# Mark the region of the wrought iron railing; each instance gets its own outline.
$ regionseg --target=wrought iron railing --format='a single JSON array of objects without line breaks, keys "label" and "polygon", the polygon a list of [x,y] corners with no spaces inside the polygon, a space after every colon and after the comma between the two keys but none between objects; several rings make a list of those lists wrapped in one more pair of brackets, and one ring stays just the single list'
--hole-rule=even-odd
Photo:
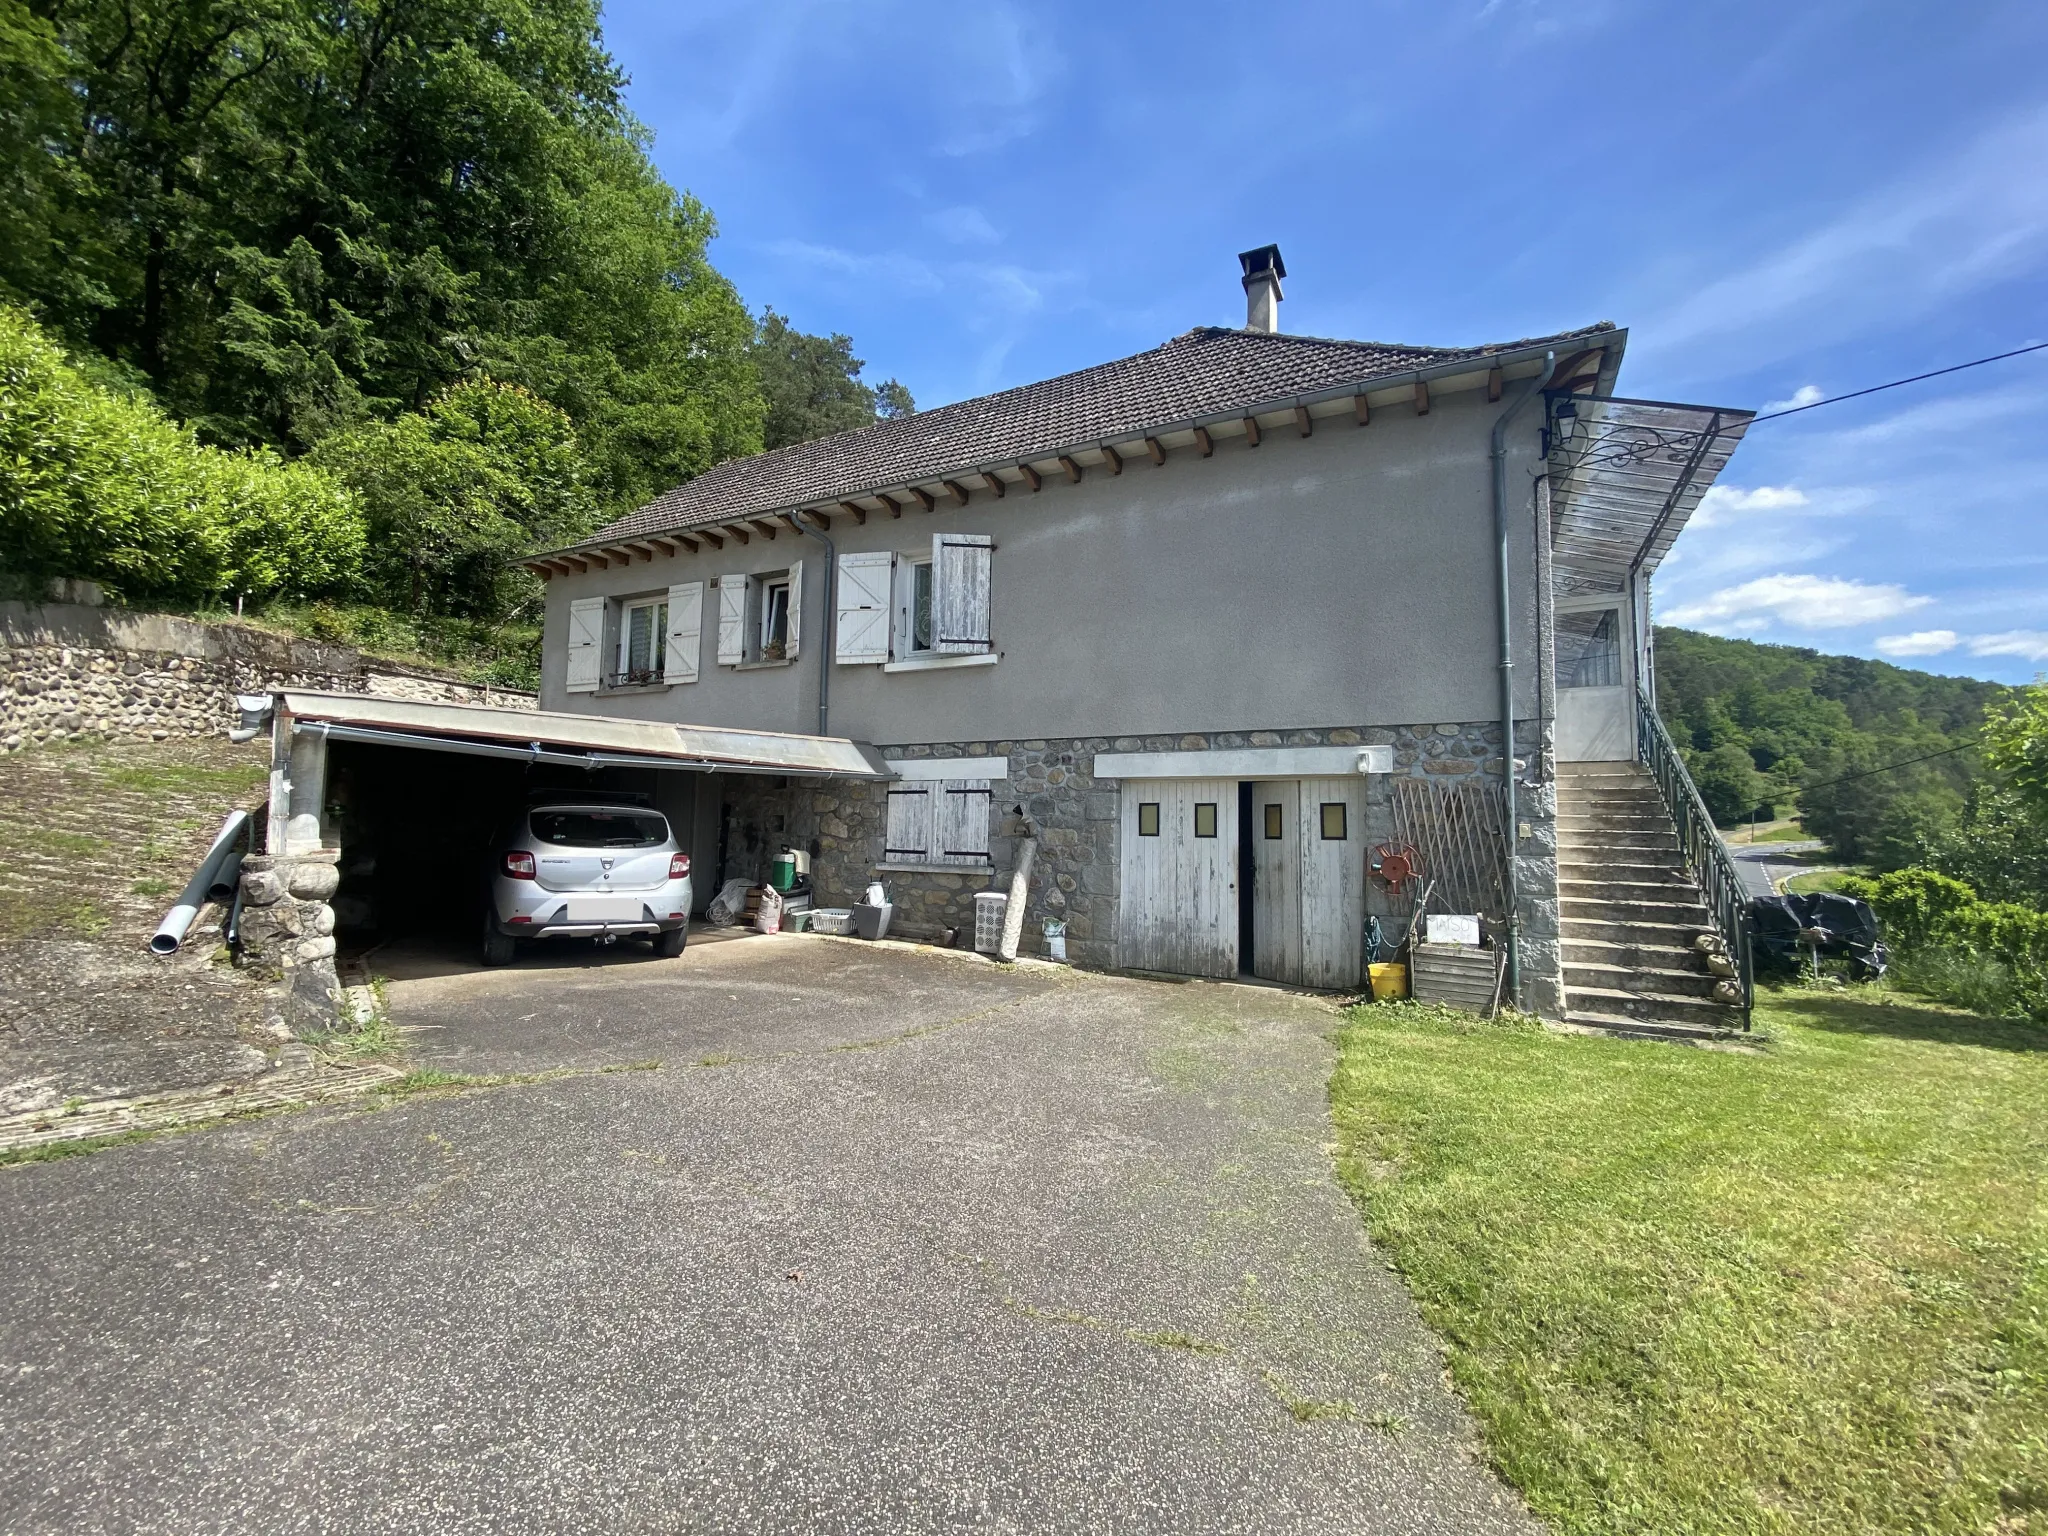
[{"label": "wrought iron railing", "polygon": [[1730,856],[1654,704],[1639,690],[1636,696],[1638,754],[1651,771],[1673,821],[1688,868],[1700,886],[1714,920],[1727,946],[1739,990],[1743,1029],[1750,1028],[1754,977],[1747,895]]}]

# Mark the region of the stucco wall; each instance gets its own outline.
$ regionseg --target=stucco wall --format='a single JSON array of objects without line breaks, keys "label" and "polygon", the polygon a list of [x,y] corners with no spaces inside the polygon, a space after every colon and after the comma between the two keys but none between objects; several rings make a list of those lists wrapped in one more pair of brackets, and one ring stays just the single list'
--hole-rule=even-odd
[{"label": "stucco wall", "polygon": [[[1055,474],[1036,495],[1014,485],[1000,501],[977,487],[967,508],[832,522],[838,550],[926,551],[936,530],[994,535],[992,631],[1002,659],[993,667],[887,675],[875,667],[831,666],[831,732],[878,743],[1306,727],[1335,715],[1372,725],[1498,717],[1497,635],[1488,435],[1499,410],[1477,391],[1440,395],[1426,418],[1404,407],[1377,410],[1365,429],[1344,418],[1321,419],[1307,440],[1283,427],[1252,449],[1243,436],[1218,436],[1213,458],[1180,449],[1161,467],[1137,457],[1117,477],[1092,467],[1078,486]],[[817,648],[824,643],[824,545],[785,530],[778,538],[558,578],[549,582],[542,707],[775,730],[817,730]],[[735,672],[714,663],[716,602],[707,594],[702,675],[695,684],[608,697],[564,692],[566,610],[572,598],[659,591],[673,582],[785,568],[795,558],[805,562],[804,654],[792,667]],[[1537,715],[1534,493],[1540,412],[1529,412],[1513,435],[1510,468],[1519,714]]]}]

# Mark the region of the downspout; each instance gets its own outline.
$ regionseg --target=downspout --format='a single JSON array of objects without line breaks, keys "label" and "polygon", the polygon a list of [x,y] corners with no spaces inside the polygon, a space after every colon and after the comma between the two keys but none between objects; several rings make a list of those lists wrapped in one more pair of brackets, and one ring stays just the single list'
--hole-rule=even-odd
[{"label": "downspout", "polygon": [[800,532],[822,543],[827,551],[823,592],[824,626],[824,642],[819,648],[818,707],[818,735],[829,736],[829,684],[833,654],[836,649],[836,546],[831,538],[805,521],[798,519],[796,525]]},{"label": "downspout", "polygon": [[1498,416],[1491,433],[1492,498],[1497,551],[1498,612],[1500,636],[1499,675],[1504,791],[1506,954],[1504,996],[1516,1007],[1520,1007],[1518,882],[1516,872],[1519,822],[1512,668],[1511,573],[1505,437],[1508,426],[1524,407],[1540,395],[1555,369],[1555,351],[1546,351],[1543,369]]}]

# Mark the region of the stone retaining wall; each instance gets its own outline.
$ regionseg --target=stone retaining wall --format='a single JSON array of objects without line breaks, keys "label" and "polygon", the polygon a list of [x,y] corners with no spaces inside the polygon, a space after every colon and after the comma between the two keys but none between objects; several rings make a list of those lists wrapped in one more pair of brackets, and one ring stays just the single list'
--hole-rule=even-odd
[{"label": "stone retaining wall", "polygon": [[216,735],[235,723],[234,695],[285,687],[431,701],[536,708],[536,695],[475,685],[453,677],[381,666],[350,648],[274,635],[245,626],[77,605],[0,603],[0,643],[5,645],[4,670],[0,670],[0,752],[76,737],[164,739]]},{"label": "stone retaining wall", "polygon": [[[1097,752],[1225,750],[1258,747],[1383,744],[1393,747],[1393,773],[1448,784],[1502,774],[1498,722],[1377,727],[1349,727],[1135,737],[924,743],[880,748],[885,759],[987,757],[993,783],[990,869],[953,872],[879,871],[886,818],[886,785],[864,782],[727,779],[724,878],[765,879],[768,859],[785,845],[810,849],[818,904],[846,905],[858,899],[870,880],[881,878],[896,906],[897,932],[925,940],[953,928],[970,944],[975,892],[1007,888],[1017,852],[1018,805],[1040,838],[1023,935],[1025,952],[1044,954],[1043,921],[1055,917],[1065,921],[1069,955],[1078,965],[1113,967],[1119,894],[1119,781],[1092,775]],[[1525,1006],[1552,1016],[1563,1009],[1557,897],[1554,785],[1550,782],[1548,729],[1534,720],[1518,723],[1518,743],[1541,742],[1540,751],[1518,758],[1521,836],[1517,864]],[[1394,839],[1390,775],[1367,775],[1366,847]],[[1368,913],[1405,920],[1406,904],[1391,903],[1377,882],[1368,882]]]}]

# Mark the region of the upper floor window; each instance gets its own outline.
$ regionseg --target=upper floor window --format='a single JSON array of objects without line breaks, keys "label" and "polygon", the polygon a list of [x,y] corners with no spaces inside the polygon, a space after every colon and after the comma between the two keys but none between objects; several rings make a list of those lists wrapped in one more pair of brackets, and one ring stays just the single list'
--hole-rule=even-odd
[{"label": "upper floor window", "polygon": [[791,661],[798,658],[802,626],[803,563],[794,561],[786,570],[747,574],[729,574],[718,578],[719,602],[718,663],[733,666]]},{"label": "upper floor window", "polygon": [[619,633],[616,682],[622,686],[660,682],[664,677],[667,644],[669,603],[664,597],[630,601],[622,605]]},{"label": "upper floor window", "polygon": [[995,660],[991,631],[991,583],[993,540],[987,535],[934,534],[930,553],[852,552],[839,557],[835,659],[842,664],[950,665],[976,658]]},{"label": "upper floor window", "polygon": [[697,681],[703,619],[704,582],[677,583],[662,591],[611,597],[597,596],[572,600],[568,608],[564,686],[569,693],[597,692],[607,688],[675,685]]}]

